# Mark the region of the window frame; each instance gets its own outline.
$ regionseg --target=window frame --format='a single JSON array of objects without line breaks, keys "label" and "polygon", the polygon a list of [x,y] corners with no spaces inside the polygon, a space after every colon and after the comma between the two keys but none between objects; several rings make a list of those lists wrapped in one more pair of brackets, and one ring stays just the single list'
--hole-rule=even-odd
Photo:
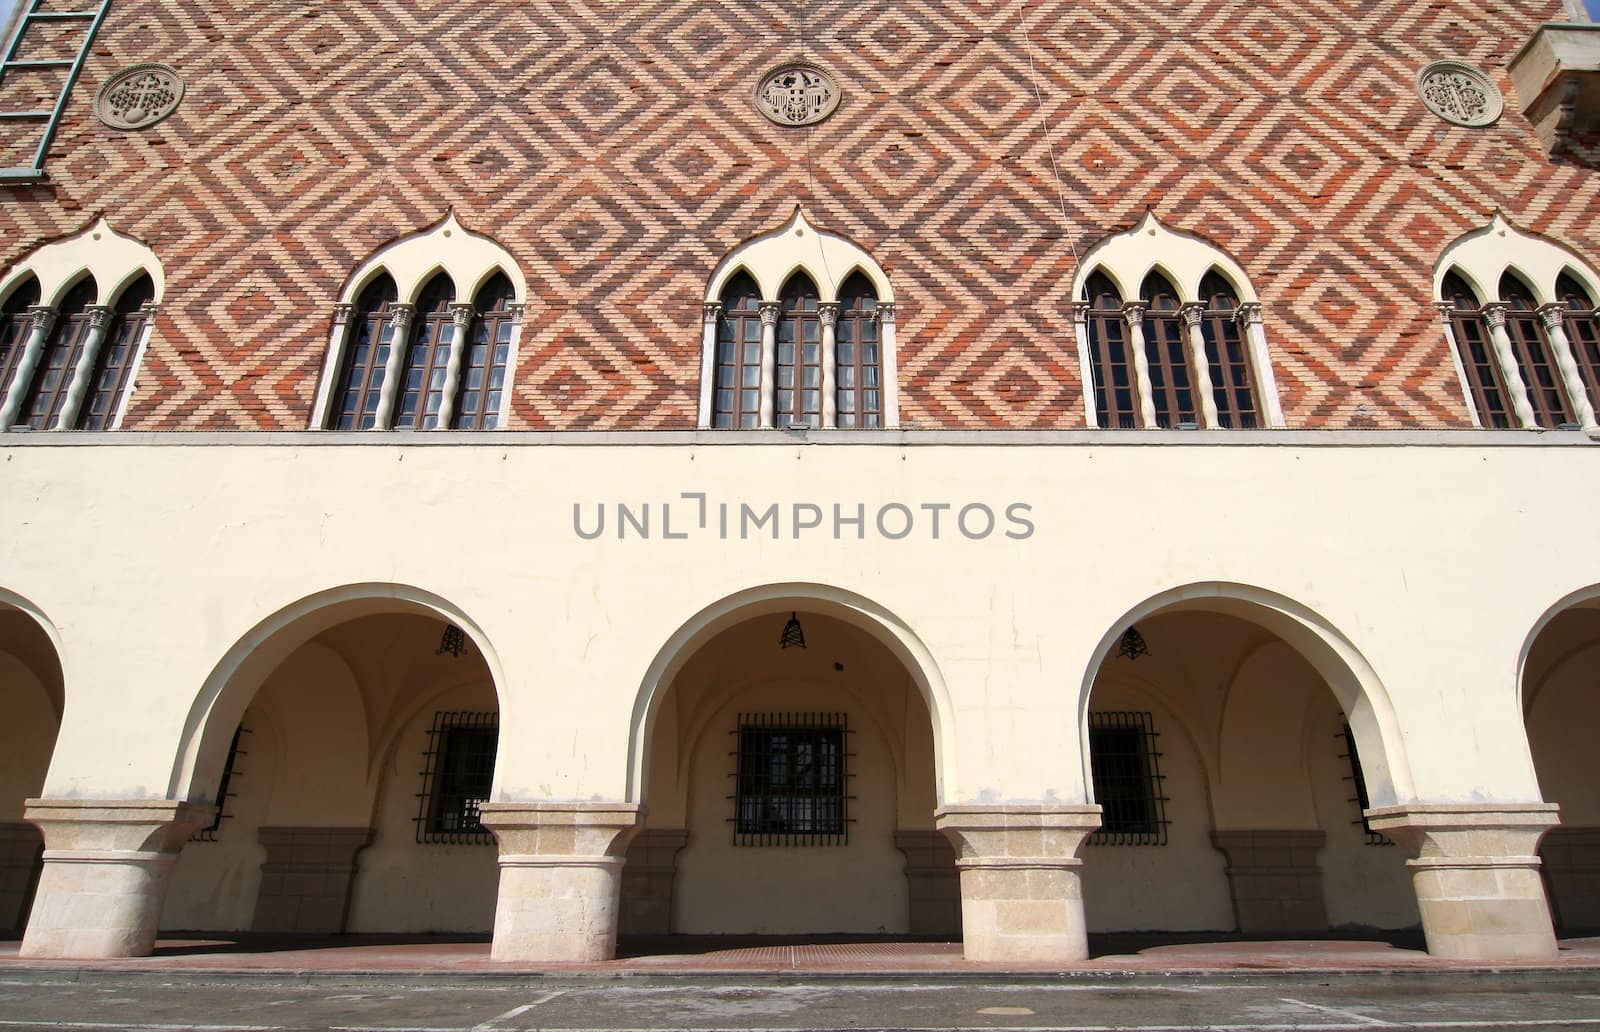
[{"label": "window frame", "polygon": [[[781,291],[775,337],[775,372],[772,393],[775,420],[779,429],[801,428],[821,429],[824,411],[823,326],[820,291],[810,276],[801,271],[790,277]],[[811,407],[809,396],[814,396],[815,408]],[[814,372],[815,384],[808,382]]]},{"label": "window frame", "polygon": [[117,427],[123,406],[134,384],[134,373],[141,359],[145,340],[153,324],[155,312],[155,285],[146,272],[124,288],[112,308],[104,335],[100,342],[74,429],[89,431],[107,431]]},{"label": "window frame", "polygon": [[[70,392],[76,368],[93,333],[95,320],[106,318],[98,301],[99,289],[93,275],[85,275],[71,285],[62,296],[51,331],[45,339],[29,382],[25,387],[15,426],[42,432],[55,429]],[[89,299],[78,305],[76,295],[81,295]]]},{"label": "window frame", "polygon": [[[416,819],[416,840],[419,844],[484,845],[495,843],[494,835],[476,819],[464,824],[464,819],[479,812],[477,808],[490,799],[498,750],[499,711],[441,711],[436,711],[429,731]],[[462,769],[467,764],[487,757],[487,768]]]},{"label": "window frame", "polygon": [[[1119,710],[1090,710],[1087,723],[1091,777],[1096,802],[1102,807],[1102,824],[1088,838],[1086,844],[1096,846],[1167,846],[1170,822],[1166,813],[1165,775],[1161,772],[1159,738],[1151,711]],[[1111,756],[1130,758],[1134,770],[1114,775],[1106,769]],[[1133,745],[1133,749],[1108,750],[1104,743],[1113,738]],[[1129,807],[1139,811],[1127,818],[1117,811]],[[1113,787],[1112,776],[1130,785]],[[1097,737],[1103,743],[1097,751],[1095,744]]]},{"label": "window frame", "polygon": [[[1495,429],[1512,429],[1520,426],[1503,372],[1495,355],[1490,326],[1483,303],[1470,283],[1457,271],[1450,271],[1441,282],[1439,305],[1451,329],[1451,342],[1473,411],[1474,420],[1480,425]],[[1460,303],[1465,299],[1474,302],[1470,307]],[[1500,400],[1496,404],[1490,394]]]},{"label": "window frame", "polygon": [[[1241,325],[1242,305],[1236,289],[1214,270],[1201,280],[1199,329],[1216,411],[1216,426],[1223,429],[1256,429],[1263,421],[1255,374],[1251,360],[1247,328]],[[1231,302],[1226,308],[1218,302],[1224,298]]]},{"label": "window frame", "polygon": [[1533,411],[1535,425],[1546,430],[1575,422],[1573,408],[1556,361],[1553,344],[1539,313],[1539,304],[1531,288],[1508,270],[1502,277],[1499,289],[1500,301],[1504,308],[1505,326],[1519,375]]},{"label": "window frame", "polygon": [[[738,713],[734,737],[733,842],[737,847],[847,846],[851,796],[849,789],[850,734],[846,712],[811,713]],[[792,768],[798,771],[802,747],[811,744],[817,776],[804,783],[786,773]],[[781,790],[774,784],[775,758],[783,756],[781,777],[790,780]],[[794,809],[812,810],[808,817],[794,818]],[[774,742],[781,743],[782,753],[774,752]]]},{"label": "window frame", "polygon": [[[1183,303],[1176,287],[1160,272],[1152,272],[1141,287],[1140,300],[1143,309],[1141,318],[1155,426],[1164,429],[1198,428],[1202,422],[1202,409],[1182,314]],[[1185,396],[1189,407],[1183,407]]]},{"label": "window frame", "polygon": [[[836,310],[835,343],[835,426],[839,429],[881,429],[885,426],[884,344],[876,289],[871,280],[858,270],[847,277],[842,286]],[[869,404],[868,394],[876,394],[876,405]],[[875,360],[866,358],[869,347],[876,356]],[[843,357],[846,348],[850,348],[850,357]]]}]

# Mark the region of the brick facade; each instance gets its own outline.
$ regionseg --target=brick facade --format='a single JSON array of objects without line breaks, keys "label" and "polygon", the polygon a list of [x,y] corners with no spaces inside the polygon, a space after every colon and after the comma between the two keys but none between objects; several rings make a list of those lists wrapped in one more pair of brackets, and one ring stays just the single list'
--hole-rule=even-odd
[{"label": "brick facade", "polygon": [[[1548,158],[1520,113],[1505,63],[1540,22],[1562,17],[1559,2],[1220,3],[720,3],[364,2],[118,0],[98,38],[51,152],[45,185],[0,185],[0,269],[104,212],[116,228],[150,244],[164,263],[168,290],[125,426],[131,429],[299,429],[307,426],[337,294],[352,269],[381,244],[436,222],[447,209],[515,254],[529,280],[529,305],[508,425],[512,430],[692,427],[699,388],[700,302],[710,271],[732,245],[781,222],[798,202],[814,223],[862,243],[890,274],[899,300],[901,416],[914,428],[1083,427],[1082,389],[1069,304],[1076,255],[1152,210],[1170,227],[1204,235],[1238,260],[1260,294],[1282,402],[1291,428],[1460,427],[1471,425],[1430,294],[1439,251],[1496,211],[1600,264],[1600,182],[1586,165]],[[90,110],[98,87],[121,67],[161,60],[187,77],[189,95],[175,116],[148,131],[125,133],[102,127]],[[1428,114],[1414,91],[1415,74],[1430,61],[1454,55],[1488,69],[1507,95],[1507,114],[1491,129],[1458,129]],[[814,129],[780,129],[755,111],[750,93],[766,68],[801,56],[827,67],[846,91],[838,113]]]}]

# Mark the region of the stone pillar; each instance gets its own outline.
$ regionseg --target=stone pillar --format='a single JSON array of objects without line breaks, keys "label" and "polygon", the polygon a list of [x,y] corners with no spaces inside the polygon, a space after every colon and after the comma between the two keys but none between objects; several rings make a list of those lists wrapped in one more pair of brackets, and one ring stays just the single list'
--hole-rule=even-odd
[{"label": "stone pillar", "polygon": [[1491,303],[1483,306],[1482,310],[1489,328],[1491,342],[1513,414],[1523,429],[1537,429],[1536,417],[1509,336],[1507,325],[1507,306],[1502,303]]},{"label": "stone pillar", "polygon": [[[471,347],[471,332],[477,312],[472,304],[459,303],[451,305],[453,332],[447,355],[445,379],[434,428],[448,430],[453,428],[463,364]],[[486,358],[484,392],[486,402],[489,389],[487,377],[493,362],[492,352],[496,342],[490,340],[487,345],[490,353]],[[425,412],[419,410],[418,429],[424,428]],[[425,411],[426,397],[425,393],[420,405]]]},{"label": "stone pillar", "polygon": [[[387,330],[390,336],[389,349],[386,358],[384,376],[380,386],[380,400],[376,410],[374,426],[369,429],[381,431],[392,429],[394,408],[404,385],[400,382],[411,340],[411,324],[415,314],[415,306],[410,304],[395,304],[390,308],[390,322]],[[371,346],[380,347],[380,341],[374,341]]]},{"label": "stone pillar", "polygon": [[52,430],[76,429],[85,395],[91,390],[100,351],[104,344],[113,311],[109,306],[92,305],[84,309],[89,319],[89,330],[78,359],[70,374],[63,372],[69,378],[65,398]]},{"label": "stone pillar", "polygon": [[594,802],[544,802],[540,803],[486,803],[481,808],[481,823],[494,833],[499,844],[500,878],[491,959],[546,962],[588,962],[614,959],[619,922],[621,877],[625,852],[643,817],[637,804]]},{"label": "stone pillar", "polygon": [[880,356],[882,367],[883,415],[882,424],[883,428],[899,428],[900,422],[898,395],[898,359],[896,337],[896,307],[894,303],[880,302],[876,309],[879,331]]},{"label": "stone pillar", "polygon": [[1264,330],[1263,306],[1256,301],[1240,304],[1236,317],[1247,342],[1260,408],[1265,426],[1272,428],[1280,428],[1286,425]]},{"label": "stone pillar", "polygon": [[43,866],[21,952],[25,957],[86,959],[147,956],[153,948],[167,884],[181,848],[195,831],[212,823],[216,807],[169,800],[37,800],[27,802],[24,818],[39,828],[44,838]]},{"label": "stone pillar", "polygon": [[895,831],[894,844],[906,857],[905,873],[909,892],[909,930],[913,935],[955,939],[961,935],[961,891],[956,857],[950,841],[937,830],[902,830]]},{"label": "stone pillar", "polygon": [[1203,322],[1207,306],[1200,303],[1185,303],[1180,310],[1186,347],[1191,367],[1191,376],[1197,397],[1197,406],[1203,428],[1216,428],[1219,424],[1219,415],[1215,399],[1213,374],[1205,349]]},{"label": "stone pillar", "polygon": [[1556,926],[1564,932],[1600,930],[1600,827],[1560,827],[1550,831],[1542,842],[1540,854]]},{"label": "stone pillar", "polygon": [[1547,333],[1551,351],[1566,394],[1570,401],[1575,420],[1585,429],[1594,429],[1598,427],[1595,409],[1588,399],[1586,385],[1570,340],[1566,332],[1565,320],[1569,310],[1565,304],[1554,303],[1542,306],[1537,312]]},{"label": "stone pillar", "polygon": [[1219,830],[1212,833],[1213,844],[1229,860],[1226,870],[1233,899],[1238,931],[1245,933],[1326,932],[1328,926],[1321,870],[1316,859],[1327,838],[1321,829],[1308,830]]},{"label": "stone pillar", "polygon": [[21,930],[26,922],[26,909],[39,865],[42,846],[42,840],[37,829],[29,824],[18,822],[0,822],[0,934]]},{"label": "stone pillar", "polygon": [[1410,804],[1366,810],[1369,826],[1393,840],[1407,851],[1429,952],[1435,956],[1478,961],[1510,961],[1554,959],[1557,949],[1536,855],[1539,839],[1558,822],[1556,804]]},{"label": "stone pillar", "polygon": [[1126,302],[1123,307],[1124,318],[1128,329],[1128,346],[1133,363],[1140,410],[1140,427],[1154,428],[1156,424],[1156,415],[1150,375],[1149,361],[1143,327],[1143,317],[1146,307],[1144,301]]},{"label": "stone pillar", "polygon": [[770,429],[776,425],[775,399],[776,383],[777,326],[781,312],[781,305],[775,302],[762,302],[758,308],[762,331],[760,385],[759,426]]},{"label": "stone pillar", "polygon": [[[819,320],[821,328],[820,356],[821,366],[821,397],[820,416],[822,428],[832,429],[837,427],[837,390],[836,371],[837,325],[841,306],[836,302],[819,303]],[[863,385],[856,384],[858,393]],[[860,411],[859,404],[856,411]]]},{"label": "stone pillar", "polygon": [[15,366],[9,386],[0,385],[4,395],[0,400],[0,432],[7,432],[14,428],[22,413],[22,406],[32,384],[34,374],[42,355],[46,341],[53,329],[57,318],[56,310],[41,306],[35,306],[29,309],[31,321],[29,336],[20,359]]},{"label": "stone pillar", "polygon": [[714,427],[717,359],[716,353],[722,305],[718,302],[703,302],[702,309],[701,400],[698,426],[704,430]]},{"label": "stone pillar", "polygon": [[666,935],[672,932],[672,914],[677,853],[687,844],[689,834],[686,829],[643,829],[635,835],[626,852],[621,884],[620,930],[622,934]]},{"label": "stone pillar", "polygon": [[266,851],[252,926],[252,931],[329,934],[345,931],[349,902],[357,868],[356,855],[371,842],[373,831],[365,827],[262,827],[257,834]]},{"label": "stone pillar", "polygon": [[960,880],[964,957],[973,961],[1055,962],[1087,959],[1088,953],[1078,851],[1089,834],[1101,825],[1101,807],[1094,805],[960,805],[941,807],[936,813],[936,826],[955,845]]}]

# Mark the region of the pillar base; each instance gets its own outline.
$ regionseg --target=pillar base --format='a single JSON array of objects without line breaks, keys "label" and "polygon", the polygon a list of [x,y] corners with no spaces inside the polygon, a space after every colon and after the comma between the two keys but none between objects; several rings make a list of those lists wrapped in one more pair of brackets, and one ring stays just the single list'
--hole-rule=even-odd
[{"label": "pillar base", "polygon": [[1228,858],[1227,870],[1238,929],[1241,933],[1325,932],[1328,927],[1321,870],[1315,858],[1327,839],[1322,830],[1254,830],[1218,830],[1211,833],[1214,846]]},{"label": "pillar base", "polygon": [[1370,827],[1397,842],[1407,852],[1429,952],[1434,956],[1477,961],[1517,961],[1554,959],[1557,947],[1536,853],[1541,836],[1558,822],[1556,804],[1412,804],[1366,810]]},{"label": "pillar base", "polygon": [[252,931],[327,934],[344,932],[357,865],[356,855],[372,841],[373,830],[365,827],[262,827],[257,835],[266,852],[252,925]]},{"label": "pillar base", "polygon": [[914,935],[958,939],[961,935],[961,897],[958,868],[951,841],[937,830],[901,829],[895,832],[894,844],[906,857],[905,873],[909,894],[909,932]]},{"label": "pillar base", "polygon": [[152,950],[168,881],[179,851],[195,831],[211,823],[216,807],[166,800],[29,800],[23,816],[41,830],[44,841],[43,864],[21,952],[24,957],[90,959],[147,956]]},{"label": "pillar base", "polygon": [[942,807],[936,813],[936,826],[955,845],[960,882],[964,956],[967,960],[992,962],[1051,962],[1088,959],[1088,951],[1078,852],[1087,836],[1101,825],[1101,808],[1097,806],[966,805]]},{"label": "pillar base", "polygon": [[588,962],[614,959],[619,924],[621,877],[626,849],[642,820],[642,808],[632,803],[488,803],[480,808],[482,824],[493,832],[499,844],[500,877],[491,957],[495,960],[550,962]]},{"label": "pillar base", "polygon": [[622,934],[666,935],[671,933],[677,853],[688,844],[688,829],[643,829],[634,836],[625,856],[626,861],[622,878],[620,928]]}]

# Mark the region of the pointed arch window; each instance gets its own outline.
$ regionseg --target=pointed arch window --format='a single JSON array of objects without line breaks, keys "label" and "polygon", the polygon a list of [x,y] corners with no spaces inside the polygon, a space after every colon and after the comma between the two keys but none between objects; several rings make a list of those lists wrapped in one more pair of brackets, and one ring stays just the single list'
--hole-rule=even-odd
[{"label": "pointed arch window", "polygon": [[400,393],[395,407],[394,427],[401,429],[432,429],[438,426],[456,323],[452,310],[455,300],[455,287],[449,276],[441,273],[428,282],[421,294],[408,336],[407,349],[400,372]]},{"label": "pointed arch window", "polygon": [[515,302],[515,289],[505,273],[496,273],[479,291],[474,300],[475,315],[470,340],[462,363],[460,397],[455,419],[455,428],[466,430],[490,429],[498,425],[509,362],[513,330],[515,323],[512,307]]},{"label": "pointed arch window", "polygon": [[1184,338],[1180,303],[1176,292],[1168,280],[1158,273],[1152,273],[1141,288],[1141,298],[1146,307],[1143,324],[1156,426],[1165,428],[1198,424],[1195,395]]},{"label": "pointed arch window", "polygon": [[1094,273],[1087,282],[1087,328],[1093,398],[1098,427],[1133,429],[1140,424],[1140,410],[1128,337],[1123,300],[1116,288],[1104,273]]},{"label": "pointed arch window", "polygon": [[393,280],[385,273],[368,285],[359,295],[352,318],[351,338],[345,352],[338,383],[332,428],[342,430],[369,429],[375,426],[384,374],[394,333],[393,318],[398,293]]},{"label": "pointed arch window", "polygon": [[1510,428],[1513,423],[1505,385],[1499,369],[1493,359],[1489,328],[1477,295],[1459,274],[1452,272],[1444,278],[1441,290],[1458,353],[1476,411],[1483,425],[1495,428]]},{"label": "pointed arch window", "polygon": [[1573,276],[1563,273],[1557,282],[1557,297],[1565,309],[1565,326],[1582,381],[1592,406],[1600,407],[1600,312],[1596,311],[1595,301]]},{"label": "pointed arch window", "polygon": [[717,330],[713,426],[720,428],[753,428],[760,427],[762,330],[760,314],[760,293],[752,277],[742,272],[735,276],[722,293]]},{"label": "pointed arch window", "polygon": [[1508,273],[1502,277],[1499,287],[1501,299],[1506,306],[1506,327],[1516,361],[1538,426],[1552,429],[1572,422],[1572,411],[1552,356],[1550,342],[1538,312],[1539,305],[1530,289],[1517,277]]},{"label": "pointed arch window", "polygon": [[777,425],[781,427],[802,426],[816,428],[822,426],[822,386],[821,323],[818,291],[814,282],[805,273],[797,273],[788,280],[781,293],[776,341],[776,393],[775,404]]},{"label": "pointed arch window", "polygon": [[129,386],[139,347],[154,311],[154,285],[148,275],[143,275],[122,292],[113,310],[111,321],[96,359],[87,394],[78,416],[78,429],[95,431],[109,429],[116,418],[117,409]]},{"label": "pointed arch window", "polygon": [[846,280],[840,291],[836,335],[836,425],[840,428],[880,428],[884,425],[882,344],[877,313],[877,292],[865,275],[855,272]]},{"label": "pointed arch window", "polygon": [[23,284],[13,291],[0,307],[0,405],[2,405],[21,360],[32,331],[33,321],[32,310],[40,302],[40,286],[37,279],[29,277]]},{"label": "pointed arch window", "polygon": [[1205,357],[1211,380],[1218,425],[1227,428],[1252,428],[1259,425],[1260,418],[1250,360],[1240,321],[1240,304],[1236,291],[1222,276],[1212,271],[1202,279],[1200,290],[1202,310],[1200,324]]},{"label": "pointed arch window", "polygon": [[95,306],[99,289],[92,276],[86,276],[69,290],[59,307],[55,324],[43,350],[31,384],[23,400],[21,423],[34,430],[53,428],[67,400],[74,372],[89,339],[98,311]]}]

